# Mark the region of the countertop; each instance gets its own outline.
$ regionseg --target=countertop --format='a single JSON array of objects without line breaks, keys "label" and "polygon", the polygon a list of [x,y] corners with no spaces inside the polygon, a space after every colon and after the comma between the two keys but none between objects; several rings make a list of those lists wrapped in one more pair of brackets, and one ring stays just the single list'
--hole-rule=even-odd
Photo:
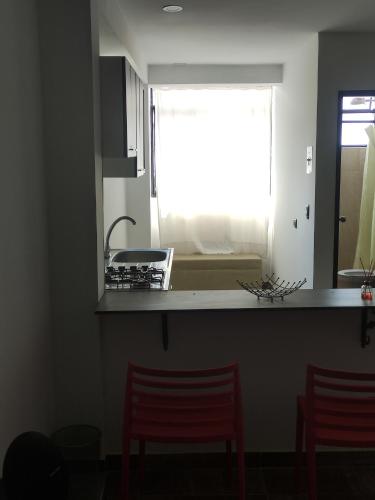
[{"label": "countertop", "polygon": [[207,311],[277,310],[344,309],[350,309],[375,307],[375,300],[365,302],[360,298],[360,289],[318,289],[314,290],[302,289],[288,296],[284,300],[276,299],[272,302],[264,299],[259,300],[251,294],[243,290],[186,291],[106,291],[98,304],[96,314],[147,312]]}]

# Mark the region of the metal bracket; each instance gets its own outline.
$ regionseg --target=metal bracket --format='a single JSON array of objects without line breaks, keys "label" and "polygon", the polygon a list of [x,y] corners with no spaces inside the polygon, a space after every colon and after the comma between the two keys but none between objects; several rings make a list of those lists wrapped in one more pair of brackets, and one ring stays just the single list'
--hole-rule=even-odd
[{"label": "metal bracket", "polygon": [[169,342],[168,323],[168,318],[167,313],[162,313],[162,342],[164,351],[167,351],[169,346]]},{"label": "metal bracket", "polygon": [[361,344],[362,348],[364,348],[368,345],[370,344],[371,339],[368,333],[368,330],[374,328],[375,326],[375,321],[368,321],[368,314],[369,308],[374,314],[374,310],[375,309],[366,307],[362,309],[361,314]]}]

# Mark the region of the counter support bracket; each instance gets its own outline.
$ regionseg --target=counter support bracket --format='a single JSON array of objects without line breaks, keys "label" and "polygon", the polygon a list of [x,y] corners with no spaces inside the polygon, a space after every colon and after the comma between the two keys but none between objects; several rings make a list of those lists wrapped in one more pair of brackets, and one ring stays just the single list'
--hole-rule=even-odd
[{"label": "counter support bracket", "polygon": [[164,351],[167,351],[169,346],[169,341],[168,322],[168,318],[167,313],[162,313],[162,342]]},{"label": "counter support bracket", "polygon": [[362,348],[364,348],[370,344],[371,338],[370,338],[368,330],[374,328],[375,326],[375,321],[369,321],[368,318],[368,313],[370,309],[373,314],[374,314],[374,310],[375,309],[366,307],[362,309],[361,316],[361,344]]}]

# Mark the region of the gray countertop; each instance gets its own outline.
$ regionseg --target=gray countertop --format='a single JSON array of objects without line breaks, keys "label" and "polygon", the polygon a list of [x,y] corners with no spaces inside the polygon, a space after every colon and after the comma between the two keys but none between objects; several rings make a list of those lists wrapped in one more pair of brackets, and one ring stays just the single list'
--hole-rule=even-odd
[{"label": "gray countertop", "polygon": [[289,310],[294,309],[298,310],[321,309],[339,309],[344,308],[348,309],[375,307],[375,300],[365,302],[360,298],[360,289],[324,289],[310,290],[299,290],[282,300],[276,299],[272,302],[265,300],[259,300],[251,294],[243,290],[186,291],[106,291],[98,304],[96,314],[147,312],[207,311],[275,310]]}]

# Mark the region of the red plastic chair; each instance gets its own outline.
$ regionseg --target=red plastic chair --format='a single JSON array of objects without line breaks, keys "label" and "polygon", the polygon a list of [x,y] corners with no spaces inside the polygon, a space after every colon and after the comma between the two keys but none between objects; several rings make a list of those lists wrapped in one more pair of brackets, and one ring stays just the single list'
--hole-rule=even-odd
[{"label": "red plastic chair", "polygon": [[243,426],[241,394],[238,363],[234,363],[224,367],[201,370],[164,370],[144,368],[129,363],[128,367],[125,400],[123,442],[123,500],[129,500],[129,470],[130,440],[139,440],[140,462],[140,476],[144,476],[145,441],[160,442],[183,442],[194,443],[222,441],[226,442],[228,472],[231,478],[231,445],[232,439],[236,444],[238,466],[239,500],[245,500],[244,430]]},{"label": "red plastic chair", "polygon": [[308,500],[317,500],[315,447],[321,445],[344,447],[367,448],[375,447],[375,374],[350,372],[325,369],[310,365],[307,367],[306,395],[297,397],[296,455],[296,477],[297,491],[301,490],[301,469],[303,457],[303,450],[304,432],[307,456],[308,482]]}]

